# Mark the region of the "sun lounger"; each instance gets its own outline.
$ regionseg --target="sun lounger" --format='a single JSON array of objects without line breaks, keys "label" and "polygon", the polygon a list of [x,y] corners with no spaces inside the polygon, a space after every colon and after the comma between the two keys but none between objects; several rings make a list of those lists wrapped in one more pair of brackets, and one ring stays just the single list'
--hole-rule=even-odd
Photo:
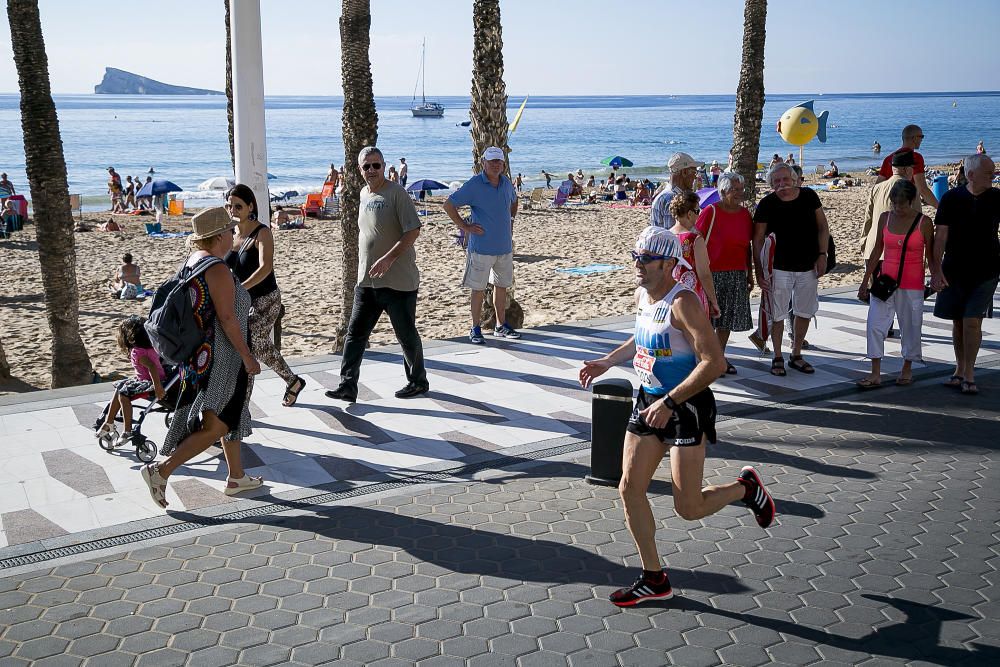
[{"label": "sun lounger", "polygon": [[544,188],[539,187],[532,189],[528,197],[524,198],[522,206],[523,209],[532,209],[541,205],[544,197]]}]

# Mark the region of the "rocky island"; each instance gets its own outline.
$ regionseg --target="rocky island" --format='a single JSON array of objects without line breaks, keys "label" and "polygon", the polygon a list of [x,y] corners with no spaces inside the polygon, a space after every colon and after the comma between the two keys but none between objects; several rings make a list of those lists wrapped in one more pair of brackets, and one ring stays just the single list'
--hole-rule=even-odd
[{"label": "rocky island", "polygon": [[222,95],[222,92],[210,90],[167,84],[116,68],[107,67],[102,82],[95,86],[95,94],[142,95]]}]

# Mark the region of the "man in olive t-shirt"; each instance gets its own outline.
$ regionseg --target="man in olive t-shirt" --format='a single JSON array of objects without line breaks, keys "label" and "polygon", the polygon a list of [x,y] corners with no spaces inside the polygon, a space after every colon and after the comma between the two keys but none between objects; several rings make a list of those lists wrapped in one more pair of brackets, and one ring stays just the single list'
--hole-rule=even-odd
[{"label": "man in olive t-shirt", "polygon": [[325,392],[328,397],[353,402],[357,399],[360,367],[369,337],[383,312],[387,313],[403,354],[407,384],[394,394],[398,398],[410,398],[427,392],[429,388],[423,357],[421,340],[415,322],[419,272],[416,266],[414,244],[420,232],[421,222],[412,202],[403,187],[384,178],[385,162],[382,153],[376,147],[365,147],[358,157],[358,167],[367,183],[361,194],[358,220],[359,234],[358,280],[342,358],[341,381],[337,389]]}]

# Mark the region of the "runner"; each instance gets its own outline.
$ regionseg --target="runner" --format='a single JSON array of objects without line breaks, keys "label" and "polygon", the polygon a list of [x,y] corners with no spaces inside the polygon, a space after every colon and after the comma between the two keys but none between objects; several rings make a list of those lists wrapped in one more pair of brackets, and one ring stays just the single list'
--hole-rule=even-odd
[{"label": "runner", "polygon": [[725,359],[704,309],[696,295],[672,278],[673,267],[684,264],[682,248],[675,235],[662,228],[647,227],[639,236],[632,254],[637,286],[636,295],[638,310],[634,336],[602,359],[585,361],[578,375],[583,388],[612,367],[632,358],[641,386],[624,441],[623,474],[619,489],[624,505],[627,525],[637,546],[644,570],[632,585],[610,594],[611,603],[621,607],[632,606],[647,600],[672,598],[673,592],[656,547],[654,519],[646,493],[653,476],[669,447],[673,496],[676,514],[693,521],[715,513],[726,505],[741,499],[753,512],[762,529],[771,526],[775,515],[774,503],[753,466],[745,466],[736,480],[725,485],[702,487],[707,442],[715,442],[716,403],[708,384],[726,371]]}]

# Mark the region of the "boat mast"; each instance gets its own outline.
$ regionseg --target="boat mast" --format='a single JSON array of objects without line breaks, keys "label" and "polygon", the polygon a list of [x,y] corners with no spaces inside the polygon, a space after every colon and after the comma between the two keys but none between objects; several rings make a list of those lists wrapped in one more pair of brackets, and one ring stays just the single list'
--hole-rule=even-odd
[{"label": "boat mast", "polygon": [[424,37],[422,45],[421,79],[422,95],[423,104],[426,105],[425,84],[426,75],[425,64],[425,58],[426,38]]}]

